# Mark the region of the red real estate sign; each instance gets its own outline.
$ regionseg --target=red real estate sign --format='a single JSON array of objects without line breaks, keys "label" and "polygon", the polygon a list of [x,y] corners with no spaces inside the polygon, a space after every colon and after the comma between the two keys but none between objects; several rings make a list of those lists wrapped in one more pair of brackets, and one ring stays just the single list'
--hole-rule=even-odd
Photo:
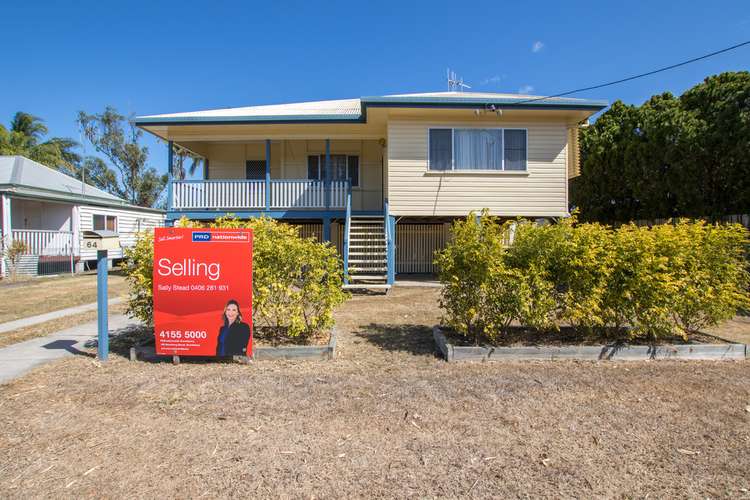
[{"label": "red real estate sign", "polygon": [[197,356],[213,356],[252,355],[252,229],[156,228],[154,239],[153,294],[156,353],[164,355]]}]

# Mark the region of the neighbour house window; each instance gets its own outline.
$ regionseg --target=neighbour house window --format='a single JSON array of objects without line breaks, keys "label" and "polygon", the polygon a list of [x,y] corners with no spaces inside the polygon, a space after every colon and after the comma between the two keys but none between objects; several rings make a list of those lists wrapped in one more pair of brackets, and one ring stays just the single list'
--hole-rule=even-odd
[{"label": "neighbour house window", "polygon": [[[330,155],[331,169],[331,180],[351,180],[352,186],[359,187],[359,156],[335,155]],[[310,155],[308,158],[308,179],[313,180],[324,180],[325,162],[326,155]]]},{"label": "neighbour house window", "polygon": [[497,171],[525,171],[527,167],[527,131],[523,129],[448,129],[429,129],[428,169],[438,171],[492,170]]},{"label": "neighbour house window", "polygon": [[266,166],[265,160],[247,160],[246,163],[246,179],[251,180],[265,180]]},{"label": "neighbour house window", "polygon": [[93,214],[93,230],[107,230],[115,232],[117,231],[117,216],[107,215]]}]

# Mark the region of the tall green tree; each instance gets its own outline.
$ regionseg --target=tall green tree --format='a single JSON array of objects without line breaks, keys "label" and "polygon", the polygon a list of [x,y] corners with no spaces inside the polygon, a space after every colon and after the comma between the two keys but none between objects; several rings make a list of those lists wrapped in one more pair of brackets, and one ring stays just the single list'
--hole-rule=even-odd
[{"label": "tall green tree", "polygon": [[121,196],[122,194],[117,175],[101,158],[92,156],[87,156],[81,163],[78,171],[76,175],[80,179],[101,189],[110,193]]},{"label": "tall green tree", "polygon": [[746,213],[750,207],[750,71],[724,73],[706,78],[704,82],[686,91],[680,98],[682,106],[699,119],[699,146],[696,152],[696,161],[700,163],[704,173],[703,203],[708,211],[707,215],[717,215],[729,213]]},{"label": "tall green tree", "polygon": [[0,155],[21,155],[50,167],[62,170],[68,173],[74,172],[81,159],[80,155],[75,151],[80,144],[70,138],[54,137],[44,140],[49,131],[42,119],[31,114],[19,111],[14,116],[8,128],[0,124]]},{"label": "tall green tree", "polygon": [[581,218],[607,221],[630,217],[638,211],[639,203],[632,183],[619,182],[619,178],[626,177],[625,171],[627,167],[626,159],[637,131],[639,123],[638,111],[636,107],[617,101],[591,126],[581,132],[581,174],[571,186],[571,201],[582,210]]},{"label": "tall green tree", "polygon": [[653,96],[641,106],[633,106],[617,101],[590,127],[581,132],[582,174],[571,183],[571,202],[579,208],[581,219],[610,222],[683,216],[717,216],[750,211],[750,128],[750,72],[725,73],[709,77],[679,97],[667,93]]},{"label": "tall green tree", "polygon": [[152,167],[148,166],[148,148],[140,144],[142,132],[112,107],[108,106],[101,114],[90,114],[80,111],[77,120],[86,138],[100,154],[108,160],[112,168],[100,159],[87,159],[85,165],[92,168],[90,178],[99,186],[135,205],[148,206],[155,205],[167,182],[167,175],[161,175]]}]

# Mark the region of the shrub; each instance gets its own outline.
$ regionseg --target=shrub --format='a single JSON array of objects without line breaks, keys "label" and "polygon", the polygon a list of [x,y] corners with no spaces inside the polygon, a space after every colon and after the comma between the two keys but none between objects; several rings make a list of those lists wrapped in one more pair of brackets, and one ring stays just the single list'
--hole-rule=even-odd
[{"label": "shrub", "polygon": [[508,250],[507,261],[510,266],[521,271],[549,295],[553,302],[546,301],[549,308],[532,323],[525,321],[530,325],[556,329],[555,319],[564,320],[575,326],[590,329],[601,326],[606,322],[601,307],[602,297],[606,290],[611,269],[610,233],[605,227],[598,224],[582,224],[574,227],[576,218],[572,217],[555,224],[539,225],[528,222],[519,222],[513,244]]},{"label": "shrub", "polygon": [[[247,227],[254,230],[253,264],[253,317],[256,328],[260,328],[278,341],[283,337],[295,338],[305,341],[333,325],[333,309],[348,298],[348,294],[342,290],[343,274],[342,264],[334,247],[310,239],[300,238],[296,227],[267,218],[260,218],[243,221],[234,217],[222,217],[209,225],[215,228],[234,228]],[[128,307],[128,312],[148,324],[153,324],[152,272],[153,268],[153,232],[140,234],[135,246],[126,252],[126,272],[131,289]],[[182,218],[176,225],[180,227],[202,227],[198,223]]]},{"label": "shrub", "polygon": [[442,251],[436,253],[435,264],[438,268],[440,279],[444,286],[441,293],[440,305],[446,312],[445,319],[457,332],[470,338],[476,342],[481,334],[487,330],[487,318],[484,300],[487,292],[490,265],[502,262],[504,249],[496,236],[501,230],[493,218],[483,213],[482,221],[477,221],[473,212],[464,220],[455,221],[452,228],[452,239]]},{"label": "shrub", "polygon": [[749,303],[746,291],[750,282],[746,264],[747,258],[745,250],[748,243],[748,234],[746,229],[738,224],[715,226],[702,222],[690,223],[680,220],[675,226],[666,226],[673,234],[672,240],[676,242],[672,255],[672,267],[678,270],[674,278],[677,282],[679,291],[676,295],[671,308],[674,321],[683,335],[713,326],[734,316],[737,310],[747,308]]},{"label": "shrub", "polygon": [[609,289],[603,302],[611,322],[618,326],[628,323],[631,327],[631,336],[657,339],[664,336],[679,335],[685,337],[690,333],[715,325],[734,316],[738,309],[748,306],[748,276],[745,253],[747,242],[747,230],[739,225],[712,226],[702,221],[692,222],[681,220],[674,224],[659,225],[649,229],[632,225],[623,226],[614,232],[614,249],[616,253]]},{"label": "shrub", "polygon": [[541,330],[557,330],[558,326],[555,320],[556,301],[554,283],[548,279],[546,272],[538,266],[532,266],[525,270],[514,270],[522,277],[523,293],[521,307],[517,318],[522,325]]},{"label": "shrub", "polygon": [[616,319],[615,327],[630,326],[630,337],[649,337],[655,340],[659,338],[674,335],[674,325],[670,314],[670,310],[679,291],[679,285],[673,278],[674,269],[670,265],[668,256],[670,243],[663,240],[667,233],[626,224],[614,232],[613,247],[615,257],[610,285],[610,292],[604,304],[608,309],[607,317]]},{"label": "shrub", "polygon": [[20,240],[13,240],[7,247],[3,249],[2,255],[0,257],[4,257],[8,260],[10,271],[10,279],[15,280],[17,276],[18,265],[21,258],[29,249],[27,244]]},{"label": "shrub", "polygon": [[439,270],[439,277],[444,286],[441,292],[440,305],[446,312],[445,321],[458,333],[477,343],[483,337],[494,341],[507,330],[512,321],[519,320],[531,325],[546,326],[552,324],[547,310],[552,309],[551,288],[539,273],[525,272],[506,266],[505,244],[510,225],[502,225],[484,210],[479,220],[473,212],[467,219],[454,222],[452,229],[452,239],[444,249],[436,253],[435,262]]},{"label": "shrub", "polygon": [[[253,269],[253,288],[254,318],[259,326],[267,328],[270,334],[277,339],[286,336],[305,340],[333,326],[333,309],[345,301],[349,295],[343,291],[343,266],[334,246],[317,242],[314,238],[301,238],[296,227],[266,217],[251,220],[245,224],[254,230]],[[222,227],[242,222],[225,219],[216,221]]]},{"label": "shrub", "polygon": [[484,336],[493,341],[506,332],[512,321],[516,320],[526,326],[543,330],[555,328],[554,314],[555,304],[552,283],[544,277],[538,268],[532,268],[524,271],[509,267],[501,260],[491,266],[483,298],[483,312],[486,316]]},{"label": "shrub", "polygon": [[446,322],[458,332],[477,341],[481,336],[493,340],[516,319],[526,326],[542,330],[556,330],[560,322],[566,322],[583,334],[603,333],[612,328],[619,330],[626,326],[631,337],[661,338],[688,334],[730,318],[740,309],[749,307],[748,290],[750,283],[746,260],[748,231],[740,225],[714,225],[685,221],[648,228],[626,225],[616,230],[597,224],[577,224],[574,217],[547,226],[517,221],[514,242],[506,249],[502,244],[506,229],[484,211],[481,223],[477,223],[473,214],[453,226],[454,238],[444,251],[438,253],[436,260],[444,287],[440,304],[446,312]]},{"label": "shrub", "polygon": [[148,326],[153,325],[153,247],[154,237],[153,230],[141,231],[137,236],[135,245],[125,250],[125,256],[123,267],[129,287],[129,295],[125,312],[130,316],[136,318]]}]

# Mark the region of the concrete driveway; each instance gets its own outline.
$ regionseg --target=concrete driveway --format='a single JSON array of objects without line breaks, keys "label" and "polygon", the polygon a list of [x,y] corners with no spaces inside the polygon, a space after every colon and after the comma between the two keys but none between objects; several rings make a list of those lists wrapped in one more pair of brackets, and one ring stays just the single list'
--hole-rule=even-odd
[{"label": "concrete driveway", "polygon": [[[82,350],[84,343],[97,336],[97,325],[96,320],[54,333],[48,336],[33,339],[8,346],[0,350],[0,383],[4,383],[20,376],[37,366],[68,356],[78,355],[94,357],[90,353]],[[124,315],[110,315],[109,322],[110,335],[117,333],[123,329],[138,325],[136,321]]]}]

